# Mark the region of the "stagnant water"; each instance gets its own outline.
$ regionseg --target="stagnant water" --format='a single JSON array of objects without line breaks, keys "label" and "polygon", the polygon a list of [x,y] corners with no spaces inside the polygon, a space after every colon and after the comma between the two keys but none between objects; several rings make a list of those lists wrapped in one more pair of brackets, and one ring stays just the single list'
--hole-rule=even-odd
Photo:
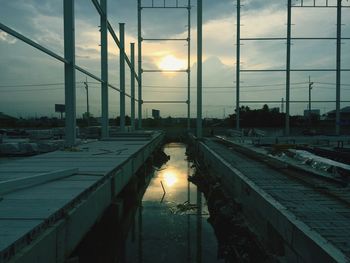
[{"label": "stagnant water", "polygon": [[217,260],[217,242],[212,228],[207,221],[209,214],[204,200],[201,193],[197,191],[197,187],[188,181],[188,176],[191,176],[194,172],[192,165],[186,158],[186,147],[184,144],[172,143],[164,146],[164,152],[170,156],[170,160],[157,171],[151,181],[142,199],[141,208],[137,214],[135,221],[134,228],[130,232],[125,243],[125,262],[223,262]]},{"label": "stagnant water", "polygon": [[186,150],[186,145],[177,143],[171,143],[164,146],[164,152],[170,156],[170,160],[160,168],[146,178],[146,182],[139,182],[131,183],[121,195],[124,205],[124,214],[122,220],[116,219],[114,209],[107,211],[100,222],[90,232],[73,255],[78,257],[80,262],[140,262],[164,262],[168,263],[175,262],[207,262],[214,263],[223,261],[217,259],[217,241],[212,227],[207,221],[209,215],[205,199],[193,184],[188,181],[188,177],[195,172],[191,162],[187,161]]}]

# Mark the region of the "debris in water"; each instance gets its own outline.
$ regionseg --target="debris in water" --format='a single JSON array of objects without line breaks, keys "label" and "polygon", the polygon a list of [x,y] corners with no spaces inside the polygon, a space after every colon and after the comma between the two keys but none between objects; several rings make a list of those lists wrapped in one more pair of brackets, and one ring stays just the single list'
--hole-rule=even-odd
[{"label": "debris in water", "polygon": [[197,210],[198,206],[195,204],[191,204],[187,201],[183,202],[185,203],[181,203],[176,205],[169,208],[172,213],[174,214],[178,214],[182,215],[187,214],[191,214],[195,212]]}]

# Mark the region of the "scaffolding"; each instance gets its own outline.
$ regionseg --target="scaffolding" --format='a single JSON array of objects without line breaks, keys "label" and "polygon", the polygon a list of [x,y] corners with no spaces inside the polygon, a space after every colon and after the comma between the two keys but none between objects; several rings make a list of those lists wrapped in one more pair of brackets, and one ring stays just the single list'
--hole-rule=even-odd
[{"label": "scaffolding", "polygon": [[[187,0],[187,6],[180,5],[178,0],[167,1],[165,0],[161,1],[163,4],[158,4],[161,2],[152,0],[149,5],[143,5],[142,0],[138,0],[138,74],[139,78],[138,87],[138,101],[139,105],[138,110],[139,110],[138,114],[139,118],[138,127],[140,130],[142,127],[142,104],[187,104],[187,129],[190,130],[191,126],[191,115],[190,111],[191,103],[191,45],[191,0]],[[181,9],[187,10],[188,15],[187,34],[187,38],[143,38],[142,33],[142,9],[154,9],[159,10],[164,9],[168,9],[172,10]],[[187,42],[188,49],[187,50],[187,69],[175,70],[147,69],[142,69],[142,41],[150,41],[154,42],[165,41],[183,41]],[[142,73],[187,73],[187,101],[175,100],[160,100],[144,101],[142,96],[143,92],[142,85]]]},{"label": "scaffolding", "polygon": [[[290,123],[289,119],[290,115],[290,103],[295,101],[290,101],[290,86],[291,82],[290,73],[293,72],[336,72],[336,101],[330,101],[336,103],[336,110],[335,131],[336,135],[340,135],[340,103],[346,101],[341,101],[341,72],[350,71],[350,69],[341,69],[341,41],[350,39],[342,37],[341,27],[342,19],[341,21],[342,8],[350,8],[350,6],[342,6],[342,0],[337,0],[337,5],[330,4],[328,0],[320,1],[313,0],[310,4],[305,4],[303,0],[300,0],[300,3],[296,4],[292,4],[292,0],[287,0],[287,28],[286,37],[276,37],[242,38],[240,33],[241,29],[241,0],[237,0],[237,25],[236,32],[237,36],[236,43],[236,119],[236,128],[240,130],[240,105],[242,101],[240,99],[240,85],[241,73],[260,72],[286,72],[286,80],[285,101],[286,105],[285,122],[285,134],[287,137],[290,133]],[[336,37],[304,37],[292,38],[292,8],[337,8],[337,24]],[[291,49],[292,41],[297,41],[299,40],[336,40],[336,68],[331,68],[317,69],[313,68],[301,69],[291,69]],[[241,41],[286,41],[286,69],[241,69]],[[253,101],[245,101],[245,103],[250,103]],[[318,101],[321,102],[330,102],[328,101]]]},{"label": "scaffolding", "polygon": [[[101,137],[105,138],[109,136],[109,116],[108,93],[108,87],[119,92],[120,92],[120,127],[121,131],[125,131],[125,97],[131,98],[131,124],[135,123],[135,102],[139,100],[135,98],[135,80],[140,83],[139,75],[135,71],[133,52],[130,59],[125,53],[125,40],[124,23],[119,24],[119,32],[120,34],[119,39],[107,18],[107,0],[91,0],[100,17],[101,62],[101,77],[97,76],[75,64],[75,0],[63,0],[64,36],[64,55],[63,57],[47,48],[46,48],[4,24],[0,22],[0,29],[7,33],[55,59],[64,63],[65,89],[65,106],[66,110],[65,129],[65,142],[67,146],[72,146],[76,144],[76,87],[75,72],[76,70],[88,76],[101,83],[101,110],[102,114],[101,129]],[[108,82],[108,31],[120,51],[120,87],[118,88]],[[131,70],[131,95],[125,92],[125,61]]]}]

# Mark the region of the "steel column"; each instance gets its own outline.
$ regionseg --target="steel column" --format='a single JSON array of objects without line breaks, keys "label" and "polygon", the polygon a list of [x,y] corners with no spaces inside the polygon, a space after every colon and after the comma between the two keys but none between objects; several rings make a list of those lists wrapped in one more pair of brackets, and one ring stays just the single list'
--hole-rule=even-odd
[{"label": "steel column", "polygon": [[336,56],[336,135],[340,135],[341,118],[340,113],[341,107],[340,103],[341,89],[341,33],[342,35],[341,28],[341,22],[342,18],[341,16],[342,0],[337,0],[337,35]]},{"label": "steel column", "polygon": [[65,120],[65,144],[68,146],[74,146],[76,142],[76,89],[75,66],[75,41],[74,18],[74,0],[64,0],[64,57],[67,62],[64,67],[65,81],[65,105],[66,109]]},{"label": "steel column", "polygon": [[123,132],[125,131],[125,24],[123,23],[119,23],[119,34],[120,46],[119,50],[120,68],[120,131]]},{"label": "steel column", "polygon": [[286,105],[285,126],[285,135],[289,137],[290,131],[290,123],[289,119],[290,115],[290,76],[291,56],[291,15],[292,17],[291,11],[292,7],[291,0],[288,0],[287,15],[287,44],[286,65]]},{"label": "steel column", "polygon": [[191,95],[190,91],[191,87],[191,57],[190,59],[191,53],[191,0],[188,0],[188,40],[187,38],[188,44],[188,64],[187,71],[188,77],[187,81],[188,87],[188,92],[187,97],[188,95],[187,108],[187,126],[188,132],[191,128],[191,112],[190,114],[191,106]]},{"label": "steel column", "polygon": [[138,129],[142,129],[142,34],[141,27],[142,23],[141,12],[141,0],[138,0],[138,48],[138,96]]},{"label": "steel column", "polygon": [[135,130],[135,70],[135,45],[136,44],[132,43],[130,45],[130,52],[131,66],[132,66],[130,79],[131,83],[131,126],[132,130]]},{"label": "steel column", "polygon": [[237,30],[236,51],[236,129],[239,130],[240,128],[240,41],[241,41],[240,36],[241,28],[240,30],[241,24],[241,20],[240,18],[241,14],[240,10],[241,6],[240,4],[240,0],[237,0]]},{"label": "steel column", "polygon": [[202,138],[202,0],[197,0],[197,134],[196,134],[198,138]]},{"label": "steel column", "polygon": [[103,14],[100,14],[100,23],[101,29],[100,27],[101,50],[101,81],[102,79],[101,86],[101,110],[102,114],[101,129],[101,137],[106,139],[109,135],[109,112],[108,89],[108,44],[107,13],[107,0],[101,0],[100,3]]}]

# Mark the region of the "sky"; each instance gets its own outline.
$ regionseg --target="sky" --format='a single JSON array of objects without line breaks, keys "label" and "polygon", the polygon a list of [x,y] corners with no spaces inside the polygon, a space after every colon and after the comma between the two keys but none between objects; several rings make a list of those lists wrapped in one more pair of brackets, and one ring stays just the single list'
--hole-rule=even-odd
[{"label": "sky", "polygon": [[[64,77],[63,64],[46,55],[0,30],[0,111],[18,117],[49,116],[59,116],[54,111],[54,104],[64,103]],[[215,1],[203,0],[203,117],[223,117],[234,112],[236,97],[235,87],[236,35],[236,1],[228,0]],[[63,0],[0,0],[0,22],[30,38],[63,57]],[[241,37],[286,37],[286,0],[242,0],[241,19]],[[99,17],[90,0],[75,0],[76,52],[76,64],[100,77]],[[267,104],[271,107],[282,107],[280,102],[285,96],[285,72],[275,73],[241,73],[241,101],[262,101],[258,103],[241,103],[252,108],[261,108],[265,101],[279,101]],[[187,9],[172,10],[158,9],[142,9],[142,34],[144,38],[187,38]],[[286,41],[241,41],[241,69],[284,69],[286,62]],[[292,14],[292,37],[336,37],[336,9],[294,8]],[[316,40],[308,41],[294,40],[292,44],[292,54],[291,65],[292,69],[309,68],[335,68],[336,40]],[[183,73],[143,73],[143,97],[144,101],[165,100],[187,100],[187,75]],[[170,66],[178,68],[187,65],[187,42],[149,42],[143,41],[143,69],[163,69]],[[308,78],[315,82],[312,92],[312,100],[335,100],[335,72],[291,72],[291,100],[308,100]],[[126,33],[126,53],[130,53],[129,42],[137,42],[137,0],[108,0],[108,18],[114,29],[119,35],[118,23],[125,23]],[[101,115],[100,84],[77,71],[77,113],[79,117],[86,109],[86,93],[83,82],[87,80],[89,84],[90,102],[90,112],[97,117]],[[196,116],[196,42],[196,1],[192,1],[191,37],[191,115]],[[187,106],[183,104],[144,104],[144,117],[151,117],[151,109],[159,109],[162,117],[172,116],[183,117],[187,116]],[[119,51],[109,35],[109,82],[119,88]],[[119,92],[110,89],[109,94],[109,114],[113,117],[119,115]],[[342,72],[342,100],[350,102],[350,72]],[[350,69],[350,40],[342,40],[342,67]],[[350,37],[350,8],[343,8],[342,33],[344,37]],[[314,103],[312,107],[319,109],[323,113],[335,109],[335,103]],[[307,107],[307,103],[291,103],[291,114],[301,114]],[[127,93],[130,93],[130,71],[126,69]],[[142,0],[142,6],[150,5],[151,0]],[[126,114],[130,114],[130,100],[128,98]],[[186,5],[188,0],[178,0],[180,6]],[[167,4],[174,5],[177,0],[166,0]],[[154,0],[155,5],[163,4],[163,0]],[[316,4],[324,4],[325,0],[316,0]],[[349,2],[343,0],[345,6],[350,6]],[[330,4],[335,4],[336,0],[329,0]],[[341,107],[350,105],[345,101]],[[314,1],[303,0],[306,4]],[[293,5],[299,1],[293,0]]]}]

